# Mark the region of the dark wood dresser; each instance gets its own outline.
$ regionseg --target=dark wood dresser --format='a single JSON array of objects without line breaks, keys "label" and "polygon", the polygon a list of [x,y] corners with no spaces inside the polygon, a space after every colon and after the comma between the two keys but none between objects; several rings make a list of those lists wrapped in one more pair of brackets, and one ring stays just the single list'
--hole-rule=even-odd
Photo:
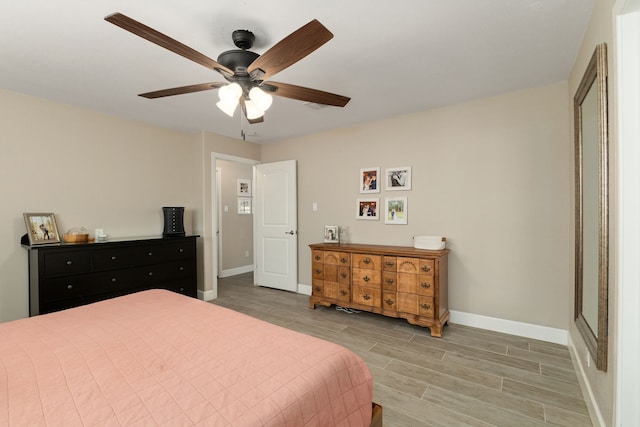
[{"label": "dark wood dresser", "polygon": [[448,275],[447,258],[449,250],[427,250],[410,247],[356,244],[326,244],[310,244],[312,252],[312,294],[309,303],[312,309],[318,304],[326,306],[335,305],[406,319],[409,323],[429,327],[432,336],[441,337],[443,327],[449,318],[448,301]]},{"label": "dark wood dresser", "polygon": [[22,241],[24,247],[28,250],[29,264],[29,310],[30,316],[57,311],[147,289],[158,288],[167,289],[193,297],[197,296],[196,236],[183,237],[123,239],[97,243],[64,244],[29,246],[28,241]]}]

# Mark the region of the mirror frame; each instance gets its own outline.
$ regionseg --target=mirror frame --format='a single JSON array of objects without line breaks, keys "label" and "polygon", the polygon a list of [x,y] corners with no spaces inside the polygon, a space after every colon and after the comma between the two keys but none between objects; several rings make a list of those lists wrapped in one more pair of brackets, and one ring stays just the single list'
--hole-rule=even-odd
[{"label": "mirror frame", "polygon": [[[574,97],[575,196],[575,306],[574,316],[575,322],[598,369],[606,372],[608,353],[608,261],[609,253],[608,218],[608,129],[607,74],[607,56],[606,43],[597,45]],[[585,173],[583,161],[582,103],[591,89],[597,90],[598,146],[598,171],[586,171],[598,174],[598,262],[598,305],[597,336],[593,331],[583,315],[583,249],[584,237],[583,208],[583,177]]]}]

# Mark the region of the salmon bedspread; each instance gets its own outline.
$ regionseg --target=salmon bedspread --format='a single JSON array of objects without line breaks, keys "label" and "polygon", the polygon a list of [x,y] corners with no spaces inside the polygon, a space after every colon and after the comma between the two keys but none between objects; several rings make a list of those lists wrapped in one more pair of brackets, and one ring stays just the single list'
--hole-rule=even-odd
[{"label": "salmon bedspread", "polygon": [[371,423],[372,401],[372,379],[369,369],[357,355],[338,345],[270,324],[231,310],[164,290],[150,290],[55,313],[0,324],[0,426],[192,426],[367,426]]}]

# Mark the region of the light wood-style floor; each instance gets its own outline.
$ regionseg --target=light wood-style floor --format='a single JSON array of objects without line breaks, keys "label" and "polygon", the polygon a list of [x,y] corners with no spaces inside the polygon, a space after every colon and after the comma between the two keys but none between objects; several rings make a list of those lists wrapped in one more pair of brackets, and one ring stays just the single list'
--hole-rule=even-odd
[{"label": "light wood-style floor", "polygon": [[592,426],[567,346],[550,343],[458,325],[449,324],[444,329],[443,338],[431,338],[428,329],[410,325],[405,321],[364,312],[352,313],[337,310],[335,306],[308,309],[308,296],[254,286],[252,272],[218,280],[219,298],[212,302],[278,325],[343,345],[362,357],[370,368],[374,377],[374,401],[383,406],[384,425],[413,427],[430,426],[506,426],[510,427],[554,425],[575,427]]}]

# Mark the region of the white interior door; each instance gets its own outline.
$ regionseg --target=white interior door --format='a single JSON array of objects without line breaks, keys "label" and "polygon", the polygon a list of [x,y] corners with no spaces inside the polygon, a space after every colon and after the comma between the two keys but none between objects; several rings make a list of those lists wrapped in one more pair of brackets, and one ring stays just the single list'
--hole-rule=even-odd
[{"label": "white interior door", "polygon": [[254,231],[255,275],[254,279],[257,285],[297,292],[297,191],[296,164],[295,160],[278,162],[262,164],[255,166],[255,182],[254,211],[255,227]]}]

